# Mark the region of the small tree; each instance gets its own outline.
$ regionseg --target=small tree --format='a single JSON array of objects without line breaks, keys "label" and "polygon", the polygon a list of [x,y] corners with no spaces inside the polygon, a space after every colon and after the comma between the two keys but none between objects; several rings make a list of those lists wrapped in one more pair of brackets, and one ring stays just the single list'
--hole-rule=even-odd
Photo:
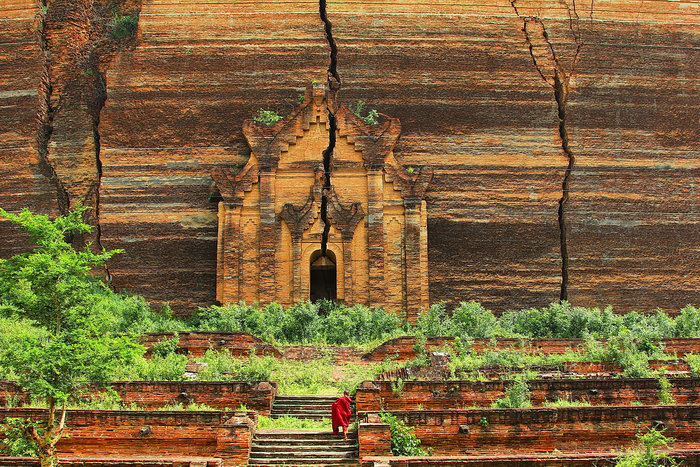
[{"label": "small tree", "polygon": [[0,333],[0,366],[16,375],[19,385],[34,398],[43,399],[48,406],[47,417],[41,420],[6,419],[4,431],[10,439],[20,437],[26,442],[23,446],[38,457],[42,466],[57,466],[56,445],[64,433],[67,404],[76,401],[95,386],[105,386],[116,367],[129,363],[145,351],[129,337],[116,335],[113,330],[118,318],[93,304],[112,293],[102,281],[89,273],[93,267],[102,265],[120,250],[93,253],[88,245],[81,251],[74,250],[68,240],[74,234],[90,232],[91,227],[82,222],[83,206],[77,206],[67,215],[51,220],[46,216],[34,214],[25,209],[19,214],[12,214],[0,209],[0,214],[28,233],[37,247],[33,251],[0,260],[0,317],[22,325],[4,326]]}]

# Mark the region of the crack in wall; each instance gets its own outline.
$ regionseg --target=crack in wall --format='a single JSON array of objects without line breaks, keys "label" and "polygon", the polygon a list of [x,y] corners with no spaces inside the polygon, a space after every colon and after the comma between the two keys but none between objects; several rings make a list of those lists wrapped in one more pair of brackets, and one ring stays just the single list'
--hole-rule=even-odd
[{"label": "crack in wall", "polygon": [[[37,137],[40,170],[56,187],[59,213],[65,215],[74,203],[80,202],[91,208],[85,215],[85,222],[94,227],[90,235],[75,235],[71,240],[75,247],[81,247],[90,242],[97,248],[103,249],[100,216],[100,191],[103,174],[99,128],[101,112],[106,102],[107,92],[105,77],[107,68],[117,53],[135,44],[134,39],[141,9],[141,1],[104,2],[93,0],[41,0],[39,18],[39,44],[44,56],[43,71],[39,88],[40,101],[38,112],[39,127]],[[105,267],[107,278],[112,277]]]},{"label": "crack in wall", "polygon": [[53,93],[53,87],[51,83],[50,66],[50,50],[48,46],[46,16],[48,7],[47,0],[41,0],[40,4],[38,40],[43,59],[42,66],[42,74],[38,88],[39,102],[39,108],[37,114],[38,125],[37,138],[37,150],[40,172],[55,186],[58,211],[61,216],[67,214],[70,207],[70,199],[67,191],[50,160],[48,147],[53,131],[53,123],[56,111],[51,101]]},{"label": "crack in wall", "polygon": [[321,206],[321,218],[324,225],[321,240],[321,255],[326,257],[329,236],[331,224],[328,218],[328,198],[332,186],[331,181],[332,160],[336,142],[337,122],[335,114],[337,107],[337,93],[341,85],[341,80],[337,68],[337,46],[332,34],[332,25],[327,15],[327,4],[326,0],[319,0],[319,11],[321,20],[324,25],[325,36],[328,42],[330,51],[330,58],[327,73],[328,95],[326,100],[327,104],[329,132],[329,143],[327,148],[323,152],[324,181],[322,193]]},{"label": "crack in wall", "polygon": [[[558,132],[561,142],[561,148],[567,158],[568,162],[562,183],[562,193],[558,203],[558,217],[561,265],[561,276],[560,301],[568,300],[569,274],[569,260],[566,209],[570,196],[570,180],[576,162],[576,158],[570,144],[570,139],[567,127],[567,106],[570,80],[574,73],[582,46],[580,24],[580,19],[576,9],[575,0],[569,5],[567,0],[558,0],[566,8],[569,19],[569,27],[576,45],[574,55],[568,70],[558,56],[542,19],[537,16],[522,16],[516,4],[518,0],[511,0],[511,5],[516,15],[523,20],[523,30],[534,67],[545,82],[552,87],[557,108],[558,126]],[[591,21],[593,12],[593,4],[591,0]]]}]

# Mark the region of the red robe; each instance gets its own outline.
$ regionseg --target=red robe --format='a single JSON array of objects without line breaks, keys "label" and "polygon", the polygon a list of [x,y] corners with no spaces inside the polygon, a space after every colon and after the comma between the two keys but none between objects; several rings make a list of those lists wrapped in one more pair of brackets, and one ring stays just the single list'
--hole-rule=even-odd
[{"label": "red robe", "polygon": [[338,433],[339,426],[348,427],[351,416],[351,410],[350,408],[352,400],[349,396],[343,396],[335,401],[332,405],[332,425],[334,433]]}]

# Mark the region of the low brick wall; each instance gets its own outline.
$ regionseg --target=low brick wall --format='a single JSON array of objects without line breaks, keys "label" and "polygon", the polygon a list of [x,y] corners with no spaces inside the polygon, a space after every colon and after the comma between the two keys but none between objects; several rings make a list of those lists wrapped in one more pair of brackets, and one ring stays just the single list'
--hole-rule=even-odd
[{"label": "low brick wall", "polygon": [[[586,454],[569,454],[494,456],[442,456],[420,457],[367,457],[362,459],[361,467],[459,467],[463,466],[476,467],[572,467],[615,466],[617,454],[590,453]],[[676,459],[682,461],[682,465],[686,467],[695,467],[700,466],[700,451],[696,450],[672,451],[669,454]]]},{"label": "low brick wall", "polygon": [[[256,425],[255,414],[216,411],[206,412],[184,411],[172,412],[69,410],[66,421],[67,436],[58,443],[59,456],[89,458],[119,457],[136,458],[140,456],[148,457],[156,454],[162,458],[207,457],[222,459],[224,466],[247,465],[253,432]],[[0,409],[0,420],[10,417],[30,418],[37,420],[46,416],[46,409]]]},{"label": "low brick wall", "polygon": [[[514,349],[533,353],[556,354],[561,354],[569,350],[585,350],[585,339],[520,339],[500,338],[498,339],[475,339],[472,344],[472,349],[477,352],[482,352],[488,350],[495,350]],[[416,338],[407,336],[392,339],[382,344],[371,351],[363,355],[363,359],[370,361],[382,361],[387,358],[398,361],[404,361],[414,359],[416,355],[414,347],[416,343]],[[682,357],[688,353],[700,353],[700,339],[673,338],[661,340],[666,352]],[[430,352],[453,344],[454,339],[447,337],[431,337],[426,340],[426,351]]]},{"label": "low brick wall", "polygon": [[[651,426],[666,427],[665,435],[675,438],[673,449],[696,449],[700,442],[700,406],[661,406],[603,407],[540,408],[528,409],[486,409],[435,411],[391,412],[415,429],[415,433],[422,442],[422,447],[431,448],[435,456],[524,454],[559,451],[564,452],[591,452],[618,451],[632,446],[635,442],[635,433]],[[365,414],[364,421],[372,423],[378,421],[377,413]]]},{"label": "low brick wall", "polygon": [[[386,410],[395,411],[405,411],[422,409],[433,410],[464,409],[471,407],[489,407],[493,401],[503,397],[513,381],[494,380],[482,382],[462,381],[405,381],[399,394],[394,394],[391,382],[385,381],[366,382],[358,387],[355,399],[357,412]],[[646,405],[658,404],[659,380],[651,379],[583,379],[533,380],[528,382],[531,392],[531,400],[534,406],[540,406],[545,402],[559,399],[584,400],[594,405],[629,405],[633,402],[639,402]],[[685,404],[700,404],[700,378],[668,378],[672,386],[670,391],[678,405]]]},{"label": "low brick wall", "polygon": [[[111,387],[120,395],[124,404],[134,403],[139,407],[145,409],[154,409],[177,404],[187,405],[191,403],[203,404],[215,409],[224,410],[237,410],[241,405],[245,405],[246,409],[264,415],[269,415],[277,390],[277,382],[210,382],[190,381],[168,382],[128,381],[111,383]],[[7,406],[8,399],[16,406],[21,406],[29,402],[29,397],[12,381],[0,381],[0,406]]]},{"label": "low brick wall", "polygon": [[[83,457],[79,458],[68,458],[62,455],[59,459],[61,467],[86,467],[90,466],[99,467],[201,467],[220,467],[224,465],[221,459],[203,458],[192,457],[192,458],[153,459],[137,458],[103,458],[87,459]],[[32,467],[40,465],[38,459],[22,457],[0,457],[0,466],[5,467]]]},{"label": "low brick wall", "polygon": [[[194,357],[202,357],[208,349],[220,351],[227,348],[234,357],[245,357],[250,355],[251,351],[255,351],[256,355],[267,355],[281,358],[283,354],[272,345],[249,333],[236,333],[199,331],[195,332],[179,332],[179,349],[184,353]],[[150,333],[143,336],[141,340],[142,344],[148,348],[163,339],[172,338],[175,333]]]},{"label": "low brick wall", "polygon": [[376,421],[371,423],[366,422],[358,424],[358,434],[359,456],[362,459],[368,456],[385,456],[392,455],[391,450],[391,436],[390,425]]},{"label": "low brick wall", "polygon": [[269,415],[277,389],[277,382],[202,382],[198,381],[176,382],[152,382],[134,381],[132,382],[115,382],[110,385],[122,398],[123,403],[128,404],[132,402],[145,409],[152,409],[180,403],[184,405],[191,403],[203,404],[216,409],[236,410],[243,404],[247,410],[264,415]]}]

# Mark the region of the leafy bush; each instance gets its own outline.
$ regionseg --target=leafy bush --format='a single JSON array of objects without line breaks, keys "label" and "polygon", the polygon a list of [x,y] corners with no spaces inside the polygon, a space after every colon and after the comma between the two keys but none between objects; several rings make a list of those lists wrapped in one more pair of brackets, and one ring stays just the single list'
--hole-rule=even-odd
[{"label": "leafy bush", "polygon": [[374,125],[378,124],[379,120],[379,113],[374,109],[370,109],[367,114],[368,115],[363,116],[366,104],[363,100],[359,100],[354,110],[351,108],[354,114],[365,123],[369,125]]},{"label": "leafy bush", "polygon": [[629,451],[623,455],[617,458],[616,467],[646,467],[669,466],[676,466],[681,465],[665,453],[660,452],[661,447],[668,448],[669,444],[675,441],[673,438],[667,437],[663,434],[665,430],[658,430],[652,427],[648,432],[642,435],[637,433],[639,448]]},{"label": "leafy bush", "polygon": [[453,334],[457,336],[467,336],[473,338],[490,338],[504,334],[496,317],[479,303],[474,301],[462,302],[454,311],[451,318],[451,322],[453,330]]},{"label": "leafy bush", "polygon": [[532,406],[530,399],[530,389],[526,381],[517,378],[513,383],[506,391],[505,397],[494,401],[491,406],[493,408],[526,408]]},{"label": "leafy bush", "polygon": [[136,16],[122,15],[115,11],[113,18],[113,24],[111,32],[111,37],[114,39],[119,40],[131,37],[137,32],[139,18]]},{"label": "leafy bush", "polygon": [[674,337],[696,337],[700,336],[700,309],[689,305],[682,309],[674,321]]},{"label": "leafy bush", "polygon": [[261,123],[267,126],[271,126],[283,118],[274,110],[259,109],[256,114],[253,115],[253,120],[259,123]]},{"label": "leafy bush", "polygon": [[675,404],[675,400],[671,392],[673,386],[666,376],[662,376],[658,378],[659,386],[658,396],[659,400],[659,404],[664,405],[670,405]]},{"label": "leafy bush", "polygon": [[151,351],[152,355],[160,356],[161,357],[165,357],[176,352],[179,347],[179,336],[176,332],[172,338],[164,338],[152,345]]},{"label": "leafy bush", "polygon": [[159,381],[180,381],[184,379],[184,375],[187,363],[187,356],[171,353],[164,356],[153,354],[150,359],[142,358],[135,360],[132,364],[114,372],[112,380]]},{"label": "leafy bush", "polygon": [[421,442],[415,434],[415,428],[407,426],[403,420],[399,420],[396,416],[388,413],[380,413],[379,416],[381,421],[390,425],[391,437],[391,448],[393,455],[400,456],[426,456],[430,454],[420,447]]},{"label": "leafy bush", "polygon": [[686,354],[684,358],[690,367],[691,375],[694,377],[700,377],[700,354]]}]

